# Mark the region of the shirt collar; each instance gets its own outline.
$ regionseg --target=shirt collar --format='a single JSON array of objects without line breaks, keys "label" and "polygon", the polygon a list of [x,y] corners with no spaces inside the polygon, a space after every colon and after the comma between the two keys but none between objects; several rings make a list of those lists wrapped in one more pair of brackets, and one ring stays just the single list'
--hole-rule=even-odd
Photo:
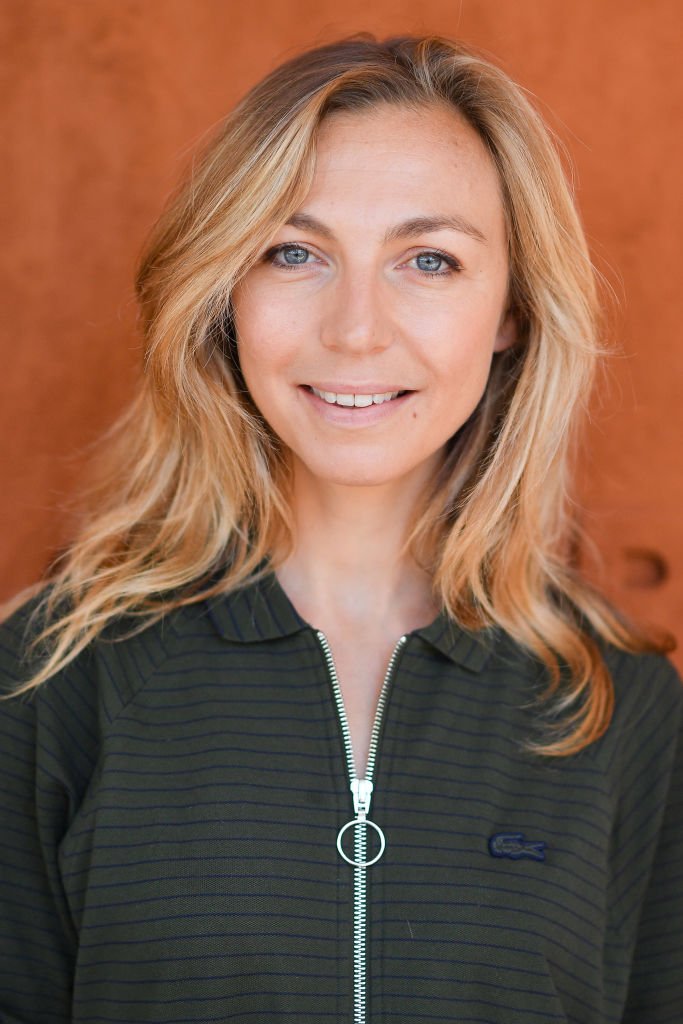
[{"label": "shirt collar", "polygon": [[[219,633],[226,640],[241,643],[255,643],[280,638],[316,628],[300,616],[272,570],[267,572],[259,579],[248,583],[228,594],[221,595],[207,600],[208,615]],[[454,662],[474,672],[480,672],[492,651],[498,629],[491,627],[476,631],[467,630],[442,611],[429,625],[412,631],[410,635],[417,635]]]}]

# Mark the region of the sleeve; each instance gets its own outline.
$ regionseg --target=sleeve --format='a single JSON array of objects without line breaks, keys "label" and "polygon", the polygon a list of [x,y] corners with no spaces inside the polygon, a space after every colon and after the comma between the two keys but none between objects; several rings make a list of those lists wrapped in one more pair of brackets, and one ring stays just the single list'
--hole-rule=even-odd
[{"label": "sleeve", "polygon": [[0,1020],[5,1024],[64,1024],[71,1020],[71,996],[77,939],[62,886],[58,862],[58,850],[73,797],[64,779],[55,722],[45,715],[40,701],[31,700],[25,695],[10,695],[24,674],[17,671],[25,615],[18,613],[0,627],[0,773],[2,793],[0,804]]},{"label": "sleeve", "polygon": [[623,1020],[624,1024],[680,1024],[683,1020],[683,683],[672,665],[667,661],[661,706],[667,710],[666,721],[660,720],[658,731],[661,738],[665,781],[660,794],[654,789],[649,796],[653,809],[661,807],[660,827],[657,836],[644,899],[641,905],[627,999]]}]

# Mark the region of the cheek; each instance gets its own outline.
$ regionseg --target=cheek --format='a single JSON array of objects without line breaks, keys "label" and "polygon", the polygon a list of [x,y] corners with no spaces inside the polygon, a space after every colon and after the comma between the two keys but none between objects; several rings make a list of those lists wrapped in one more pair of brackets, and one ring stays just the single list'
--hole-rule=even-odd
[{"label": "cheek", "polygon": [[[437,341],[423,349],[431,367],[433,378],[439,382],[439,388],[443,401],[465,401],[474,408],[484,391],[489,374],[494,349],[497,320],[489,315],[469,315],[461,311],[460,315],[452,318],[441,329]],[[432,339],[438,337],[432,333]]]},{"label": "cheek", "polygon": [[303,326],[270,299],[259,299],[258,290],[252,289],[247,293],[238,295],[233,301],[234,318],[240,364],[250,390],[271,375],[285,370],[291,363],[298,346],[298,335]]}]

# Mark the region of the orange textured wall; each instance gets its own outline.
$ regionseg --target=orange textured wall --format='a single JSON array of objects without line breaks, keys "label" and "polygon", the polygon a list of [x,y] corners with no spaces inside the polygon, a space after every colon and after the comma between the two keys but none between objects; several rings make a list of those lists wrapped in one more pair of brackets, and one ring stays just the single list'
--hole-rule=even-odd
[{"label": "orange textured wall", "polygon": [[0,497],[0,600],[37,578],[48,559],[67,538],[71,521],[64,505],[79,485],[86,448],[126,404],[140,367],[131,279],[141,242],[193,147],[244,91],[276,63],[300,48],[360,29],[382,34],[433,31],[462,38],[492,54],[532,94],[569,151],[576,167],[578,198],[595,259],[619,298],[613,329],[623,348],[593,404],[594,418],[581,467],[581,498],[586,523],[603,560],[603,584],[626,609],[678,632],[683,614],[683,542],[679,525],[683,494],[681,467],[683,354],[678,302],[682,272],[680,182],[683,92],[678,45],[683,19],[679,0],[432,0],[429,4],[347,0],[342,11],[334,0],[262,0],[256,5],[209,0],[4,0],[0,14],[3,159],[0,163],[3,215],[0,286],[2,290],[0,435],[2,439],[2,489]]}]

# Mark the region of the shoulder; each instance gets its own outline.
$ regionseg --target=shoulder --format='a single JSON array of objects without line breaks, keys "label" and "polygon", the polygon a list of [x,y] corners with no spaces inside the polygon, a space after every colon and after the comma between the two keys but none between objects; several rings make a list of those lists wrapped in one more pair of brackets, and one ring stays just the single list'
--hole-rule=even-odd
[{"label": "shoulder", "polygon": [[678,765],[682,750],[683,718],[683,682],[677,669],[665,654],[653,653],[632,653],[607,645],[603,654],[614,686],[614,711],[607,732],[595,745],[594,755],[602,764],[617,791],[627,788],[640,793],[644,801],[670,785],[674,776],[680,772]]},{"label": "shoulder", "polygon": [[39,610],[44,589],[35,585],[25,589],[0,606],[0,691],[4,694],[12,691],[21,684],[25,675],[33,670],[37,662],[31,651],[31,642],[40,629]]},{"label": "shoulder", "polygon": [[613,682],[615,695],[615,718],[616,722],[643,716],[665,721],[671,716],[677,721],[683,710],[683,681],[679,672],[668,656],[658,653],[633,653],[606,644],[604,651],[605,660]]},{"label": "shoulder", "polygon": [[45,589],[17,606],[0,624],[0,694],[10,698],[0,701],[0,707],[19,704],[40,709],[60,705],[68,716],[72,708],[87,704],[99,718],[111,722],[170,658],[186,654],[198,636],[215,634],[204,606],[196,605],[177,608],[151,624],[140,618],[128,616],[114,620],[61,669],[36,687],[21,692],[26,683],[39,669],[49,651],[49,642],[35,644],[46,624],[44,605]]},{"label": "shoulder", "polygon": [[[0,624],[0,773],[29,789],[34,779],[44,792],[51,791],[68,803],[68,818],[75,813],[90,783],[103,748],[122,713],[174,656],[191,660],[196,635],[215,633],[204,610],[198,606],[177,609],[142,630],[140,621],[116,620],[57,672],[31,689],[25,686],[42,664],[46,652],[33,644],[45,625],[41,595],[33,595]],[[138,633],[130,634],[137,625]]]},{"label": "shoulder", "polygon": [[127,635],[136,623],[117,620],[56,673],[31,689],[21,689],[39,668],[43,655],[35,653],[32,646],[44,623],[38,594],[19,606],[0,626],[0,774],[21,789],[25,802],[34,799],[34,786],[44,795],[50,793],[50,802],[60,819],[58,830],[61,835],[79,808],[94,775],[102,751],[123,712],[169,660],[178,657],[192,663],[192,652],[197,643],[207,644],[206,637],[215,633],[203,607],[179,608],[133,635]]},{"label": "shoulder", "polygon": [[596,646],[599,656],[607,670],[613,687],[614,708],[609,732],[615,733],[623,728],[628,729],[633,722],[648,719],[665,723],[675,728],[680,722],[680,718],[683,713],[683,678],[667,654],[651,651],[628,651],[606,638],[577,610],[577,615],[583,635]]}]

